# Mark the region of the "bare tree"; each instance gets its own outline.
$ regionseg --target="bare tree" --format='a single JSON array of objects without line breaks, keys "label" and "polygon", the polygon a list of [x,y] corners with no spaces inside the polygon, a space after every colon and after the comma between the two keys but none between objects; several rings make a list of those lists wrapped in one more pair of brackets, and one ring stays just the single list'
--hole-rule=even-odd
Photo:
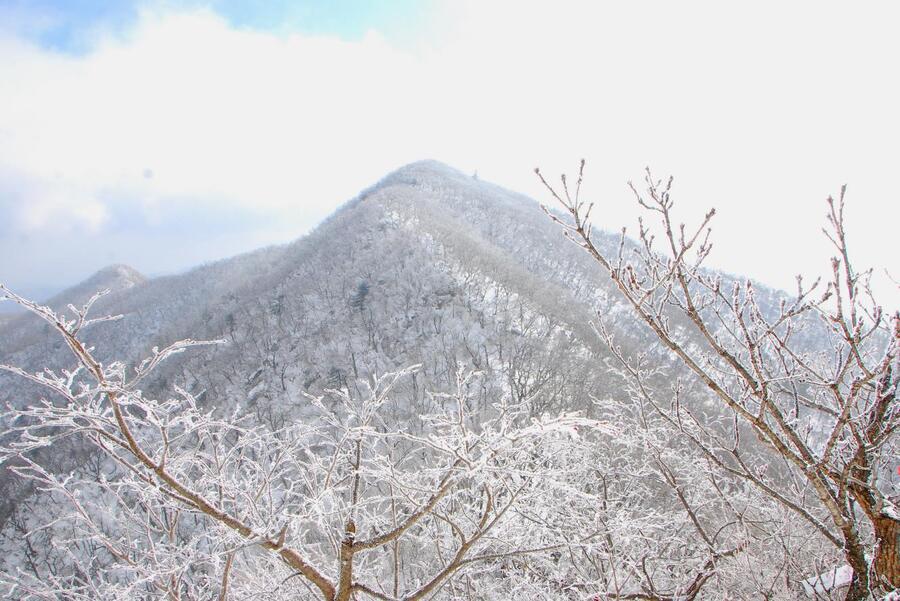
[{"label": "bare tree", "polygon": [[[806,286],[799,277],[796,295],[780,297],[772,307],[764,305],[751,281],[728,283],[719,275],[702,267],[711,250],[709,225],[715,213],[712,209],[695,229],[677,224],[673,215],[672,180],[654,179],[648,169],[642,191],[631,185],[639,207],[651,218],[651,226],[640,220],[637,246],[627,241],[623,230],[618,252],[604,252],[591,235],[591,204],[581,199],[584,160],[573,189],[563,175],[558,189],[537,174],[564,214],[545,209],[548,215],[603,268],[633,311],[662,344],[734,420],[730,429],[711,427],[684,398],[685,382],[676,383],[674,402],[655,405],[721,472],[746,480],[804,520],[842,552],[853,573],[845,599],[865,599],[872,593],[900,588],[900,515],[895,484],[890,481],[898,454],[900,411],[895,403],[900,342],[900,316],[887,316],[871,295],[868,272],[857,270],[851,262],[844,225],[844,188],[837,200],[828,198],[828,236],[835,248],[830,281]],[[766,451],[761,461],[753,457],[753,445],[743,433],[751,433]],[[646,378],[643,366],[624,360],[636,382]],[[661,231],[659,249],[653,230]]]},{"label": "bare tree", "polygon": [[[432,395],[433,411],[421,417],[425,426],[417,433],[382,416],[397,383],[416,370],[411,368],[372,379],[358,393],[345,389],[307,398],[309,419],[275,428],[254,422],[236,406],[232,415],[221,416],[188,391],[177,388],[172,399],[148,399],[138,387],[163,361],[196,346],[221,343],[184,340],[159,350],[131,369],[119,362],[102,365],[80,335],[85,328],[117,317],[89,318],[96,296],[69,319],[1,288],[4,295],[46,321],[64,341],[77,361],[73,370],[30,372],[6,364],[0,367],[44,388],[49,397],[20,409],[8,408],[6,418],[13,426],[0,446],[0,462],[22,477],[32,480],[53,502],[19,528],[28,544],[50,543],[44,535],[54,531],[59,562],[0,575],[5,594],[25,598],[114,599],[156,597],[172,599],[229,599],[260,594],[273,598],[417,600],[431,597],[479,564],[503,565],[528,557],[548,555],[564,543],[561,533],[532,520],[523,526],[521,507],[538,508],[557,488],[569,486],[568,474],[547,469],[548,463],[578,442],[571,433],[598,429],[598,423],[572,415],[540,419],[529,418],[526,404],[498,398],[490,412],[472,416],[468,391],[472,376],[459,376],[455,395]],[[57,474],[37,461],[34,453],[72,435],[82,437],[94,446],[103,460],[94,470]]]}]

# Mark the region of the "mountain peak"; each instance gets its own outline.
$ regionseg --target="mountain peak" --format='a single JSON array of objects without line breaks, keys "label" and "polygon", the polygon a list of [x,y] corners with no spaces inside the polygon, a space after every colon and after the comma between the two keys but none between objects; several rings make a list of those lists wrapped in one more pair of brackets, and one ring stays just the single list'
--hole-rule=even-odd
[{"label": "mountain peak", "polygon": [[395,170],[392,174],[407,172],[429,172],[449,174],[463,175],[462,172],[447,164],[434,159],[424,159],[415,161],[402,166]]},{"label": "mountain peak", "polygon": [[431,159],[426,159],[413,162],[400,167],[387,175],[379,182],[379,186],[398,184],[415,184],[423,181],[436,179],[467,180],[471,177],[457,169],[439,161]]},{"label": "mountain peak", "polygon": [[101,269],[91,276],[87,281],[96,280],[117,280],[124,284],[122,287],[129,287],[144,282],[147,278],[142,274],[131,266],[124,264],[111,264]]},{"label": "mountain peak", "polygon": [[146,277],[135,269],[127,265],[121,264],[113,264],[99,270],[83,281],[65,290],[44,303],[53,307],[64,306],[68,303],[80,304],[86,301],[97,291],[107,289],[114,292],[131,288],[146,281]]},{"label": "mountain peak", "polygon": [[375,184],[361,191],[354,201],[363,200],[372,194],[390,186],[418,186],[425,183],[438,184],[451,182],[455,183],[472,182],[472,177],[455,168],[434,159],[424,159],[404,165],[389,173]]}]

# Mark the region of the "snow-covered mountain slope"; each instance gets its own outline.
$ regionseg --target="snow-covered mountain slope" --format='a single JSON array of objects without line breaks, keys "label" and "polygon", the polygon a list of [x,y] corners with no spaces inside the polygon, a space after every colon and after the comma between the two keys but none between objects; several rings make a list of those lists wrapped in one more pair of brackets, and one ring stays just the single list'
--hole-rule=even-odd
[{"label": "snow-covered mountain slope", "polygon": [[[408,409],[398,420],[415,416],[427,393],[450,390],[460,369],[487,372],[479,402],[487,407],[505,390],[530,403],[536,414],[564,407],[591,410],[590,398],[612,392],[598,360],[604,352],[589,324],[597,308],[612,316],[623,339],[634,338],[631,318],[611,301],[607,283],[583,253],[566,241],[533,200],[472,178],[439,163],[426,160],[399,169],[346,204],[310,234],[289,245],[269,248],[199,267],[183,274],[146,280],[126,267],[110,267],[50,302],[55,307],[83,303],[96,289],[109,288],[113,291],[96,304],[94,314],[123,314],[122,320],[93,327],[84,333],[102,361],[121,360],[133,363],[160,347],[182,338],[227,339],[227,346],[196,350],[166,366],[156,380],[145,383],[148,394],[165,395],[174,383],[204,392],[203,400],[222,412],[249,411],[274,425],[304,412],[301,393],[348,386],[392,370],[418,364],[423,367],[413,380],[398,391]],[[32,316],[24,316],[0,331],[0,362],[32,369],[72,366],[68,349]],[[43,392],[0,372],[0,402],[18,405],[34,402]],[[84,461],[80,442],[68,441],[54,447],[48,461],[62,471]],[[4,516],[27,489],[3,477]]]},{"label": "snow-covered mountain slope", "polygon": [[[568,245],[531,200],[468,177],[437,162],[421,162],[399,169],[346,205],[311,234],[287,246],[270,248],[200,267],[184,274],[146,281],[123,267],[109,268],[50,302],[52,306],[83,302],[93,289],[111,288],[114,292],[97,304],[96,312],[125,314],[120,324],[102,326],[90,334],[101,355],[135,359],[151,347],[180,337],[230,337],[238,347],[246,342],[240,335],[260,331],[275,337],[288,315],[314,325],[312,335],[327,338],[332,326],[344,328],[345,349],[354,355],[370,355],[371,364],[356,368],[365,371],[395,367],[412,359],[425,360],[420,346],[402,342],[411,329],[427,339],[444,332],[421,325],[442,315],[469,315],[482,330],[489,316],[497,326],[526,335],[524,322],[538,314],[565,327],[585,345],[594,345],[594,338],[586,324],[595,306],[607,296],[589,261]],[[59,345],[41,334],[44,327],[28,317],[3,329],[3,357],[8,362],[34,367],[43,362],[57,363],[66,357],[51,350]],[[302,338],[294,330],[289,348],[318,347],[323,340]],[[347,361],[335,359],[336,365],[319,365],[319,371],[348,370]],[[472,329],[465,323],[453,336]]]},{"label": "snow-covered mountain slope", "polygon": [[[147,279],[125,266],[110,267],[49,302],[54,308],[83,303],[96,289],[111,289],[94,307],[94,315],[123,315],[121,320],[94,326],[83,334],[103,363],[118,360],[134,365],[157,348],[181,339],[224,339],[225,345],[193,349],[168,362],[142,385],[147,397],[169,396],[176,385],[192,393],[205,408],[228,418],[239,416],[272,429],[311,419],[310,395],[337,388],[357,397],[379,375],[418,364],[419,369],[394,387],[388,418],[415,433],[441,394],[453,391],[460,373],[480,371],[477,388],[469,391],[472,415],[487,415],[500,397],[525,406],[533,418],[574,410],[593,417],[600,401],[628,402],[627,383],[610,365],[615,363],[591,323],[600,319],[625,354],[648,353],[660,368],[651,382],[668,402],[673,383],[685,371],[633,316],[608,277],[584,251],[565,239],[534,200],[466,175],[435,161],[422,161],[400,168],[352,199],[308,235],[296,241],[204,265],[179,275]],[[70,352],[45,324],[27,315],[0,325],[0,362],[31,370],[71,367]],[[0,549],[16,549],[31,510],[44,504],[39,494],[21,480],[3,472],[0,476]],[[58,474],[81,470],[98,455],[85,442],[70,436],[39,452],[38,461]],[[22,406],[34,403],[44,392],[0,371],[0,403]],[[683,395],[699,414],[706,410],[707,389],[688,383]],[[596,244],[613,254],[620,243],[619,236],[596,232]],[[762,305],[776,307],[780,294],[757,286],[756,293]],[[690,345],[688,330],[675,314],[668,325]],[[617,449],[622,457],[648,449]],[[660,483],[652,480],[640,483],[652,491]],[[659,510],[679,511],[659,502]]]},{"label": "snow-covered mountain slope", "polygon": [[[145,277],[136,270],[126,265],[110,265],[97,272],[82,282],[61,292],[48,300],[41,300],[42,304],[52,307],[56,311],[64,310],[69,304],[81,306],[100,290],[109,290],[112,295],[128,289],[147,281]],[[0,323],[0,337],[3,341],[3,353],[9,353],[27,345],[39,342],[41,329],[38,318],[28,313],[14,313],[6,316]]]},{"label": "snow-covered mountain slope", "polygon": [[[381,373],[421,363],[416,383],[404,391],[412,414],[426,391],[441,391],[453,385],[459,369],[488,372],[493,388],[482,391],[485,404],[503,389],[532,404],[535,412],[564,408],[592,410],[590,399],[615,393],[620,388],[602,366],[607,353],[590,323],[600,316],[626,350],[651,347],[651,339],[619,299],[608,279],[581,249],[565,240],[534,200],[471,177],[435,161],[422,161],[400,168],[347,203],[310,234],[290,244],[265,249],[202,266],[179,275],[148,279],[123,265],[108,268],[49,302],[53,307],[82,303],[97,289],[113,290],[96,304],[94,314],[123,314],[122,321],[98,325],[85,333],[100,359],[136,362],[156,347],[184,338],[228,340],[227,346],[195,351],[168,366],[159,379],[146,383],[151,394],[162,394],[172,382],[206,391],[206,402],[226,413],[239,406],[272,420],[282,419],[296,409],[299,393],[346,386]],[[69,350],[36,319],[26,315],[0,329],[0,361],[33,370],[71,365]],[[29,403],[40,394],[35,388],[0,373],[0,402]],[[601,245],[617,245],[617,237],[599,233]]]}]

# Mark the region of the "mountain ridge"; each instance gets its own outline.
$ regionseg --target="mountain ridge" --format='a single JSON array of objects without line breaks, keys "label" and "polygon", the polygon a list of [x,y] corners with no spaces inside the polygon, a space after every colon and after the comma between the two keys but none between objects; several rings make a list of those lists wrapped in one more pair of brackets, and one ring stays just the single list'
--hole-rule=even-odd
[{"label": "mountain ridge", "polygon": [[[646,384],[665,398],[679,385],[684,405],[697,419],[719,424],[723,413],[710,394],[634,316],[610,278],[584,250],[566,239],[533,199],[483,181],[435,161],[417,161],[395,170],[344,204],[308,234],[296,240],[209,263],[178,274],[144,279],[125,266],[110,266],[74,288],[77,292],[112,279],[120,288],[98,300],[93,316],[122,315],[120,320],[90,327],[81,336],[103,366],[116,362],[129,366],[180,339],[223,340],[225,344],[189,349],[140,382],[144,399],[170,399],[180,389],[191,395],[198,407],[223,423],[237,420],[276,434],[293,424],[317,423],[317,406],[309,398],[363,398],[383,374],[406,372],[410,375],[394,384],[384,408],[384,421],[411,434],[424,432],[428,418],[467,381],[466,409],[476,422],[489,418],[502,401],[519,408],[537,424],[546,416],[571,414],[623,424],[620,434],[628,440],[642,435],[631,430],[641,419],[629,379],[596,327],[603,324],[619,354],[654,365]],[[5,470],[0,473],[0,572],[56,557],[53,545],[37,550],[22,547],[23,533],[35,517],[52,510],[40,491]],[[31,370],[71,368],[71,351],[44,325],[33,319],[13,337],[0,327],[0,362]],[[85,440],[72,436],[34,452],[35,459],[55,474],[81,474],[87,469],[115,472]],[[34,403],[47,392],[0,371],[0,403],[19,408]],[[648,498],[627,500],[640,515],[642,502],[685,520],[676,499],[663,504],[658,479],[635,481]],[[620,462],[649,450],[642,441],[625,448],[612,438],[608,455],[611,482],[627,474]],[[665,324],[686,345],[692,341],[686,317],[673,313]],[[596,229],[596,245],[614,257],[622,238]],[[759,286],[754,292],[765,307],[774,307],[781,294]],[[677,450],[689,470],[703,465],[703,457],[684,454],[686,447]],[[658,451],[679,443],[663,438]]]}]

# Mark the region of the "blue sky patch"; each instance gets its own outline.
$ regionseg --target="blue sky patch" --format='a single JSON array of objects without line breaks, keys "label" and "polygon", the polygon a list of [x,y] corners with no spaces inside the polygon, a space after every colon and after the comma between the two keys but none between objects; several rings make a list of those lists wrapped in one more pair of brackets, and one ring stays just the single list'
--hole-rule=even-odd
[{"label": "blue sky patch", "polygon": [[137,22],[142,9],[177,10],[211,10],[228,21],[231,26],[280,34],[299,33],[336,36],[348,40],[360,39],[368,30],[376,29],[388,38],[408,36],[433,4],[427,0],[395,0],[388,2],[373,0],[271,0],[264,2],[248,0],[187,0],[175,2],[140,0],[65,0],[7,0],[0,3],[0,27],[53,51],[74,55],[89,53],[98,33],[117,36],[125,36]]}]

